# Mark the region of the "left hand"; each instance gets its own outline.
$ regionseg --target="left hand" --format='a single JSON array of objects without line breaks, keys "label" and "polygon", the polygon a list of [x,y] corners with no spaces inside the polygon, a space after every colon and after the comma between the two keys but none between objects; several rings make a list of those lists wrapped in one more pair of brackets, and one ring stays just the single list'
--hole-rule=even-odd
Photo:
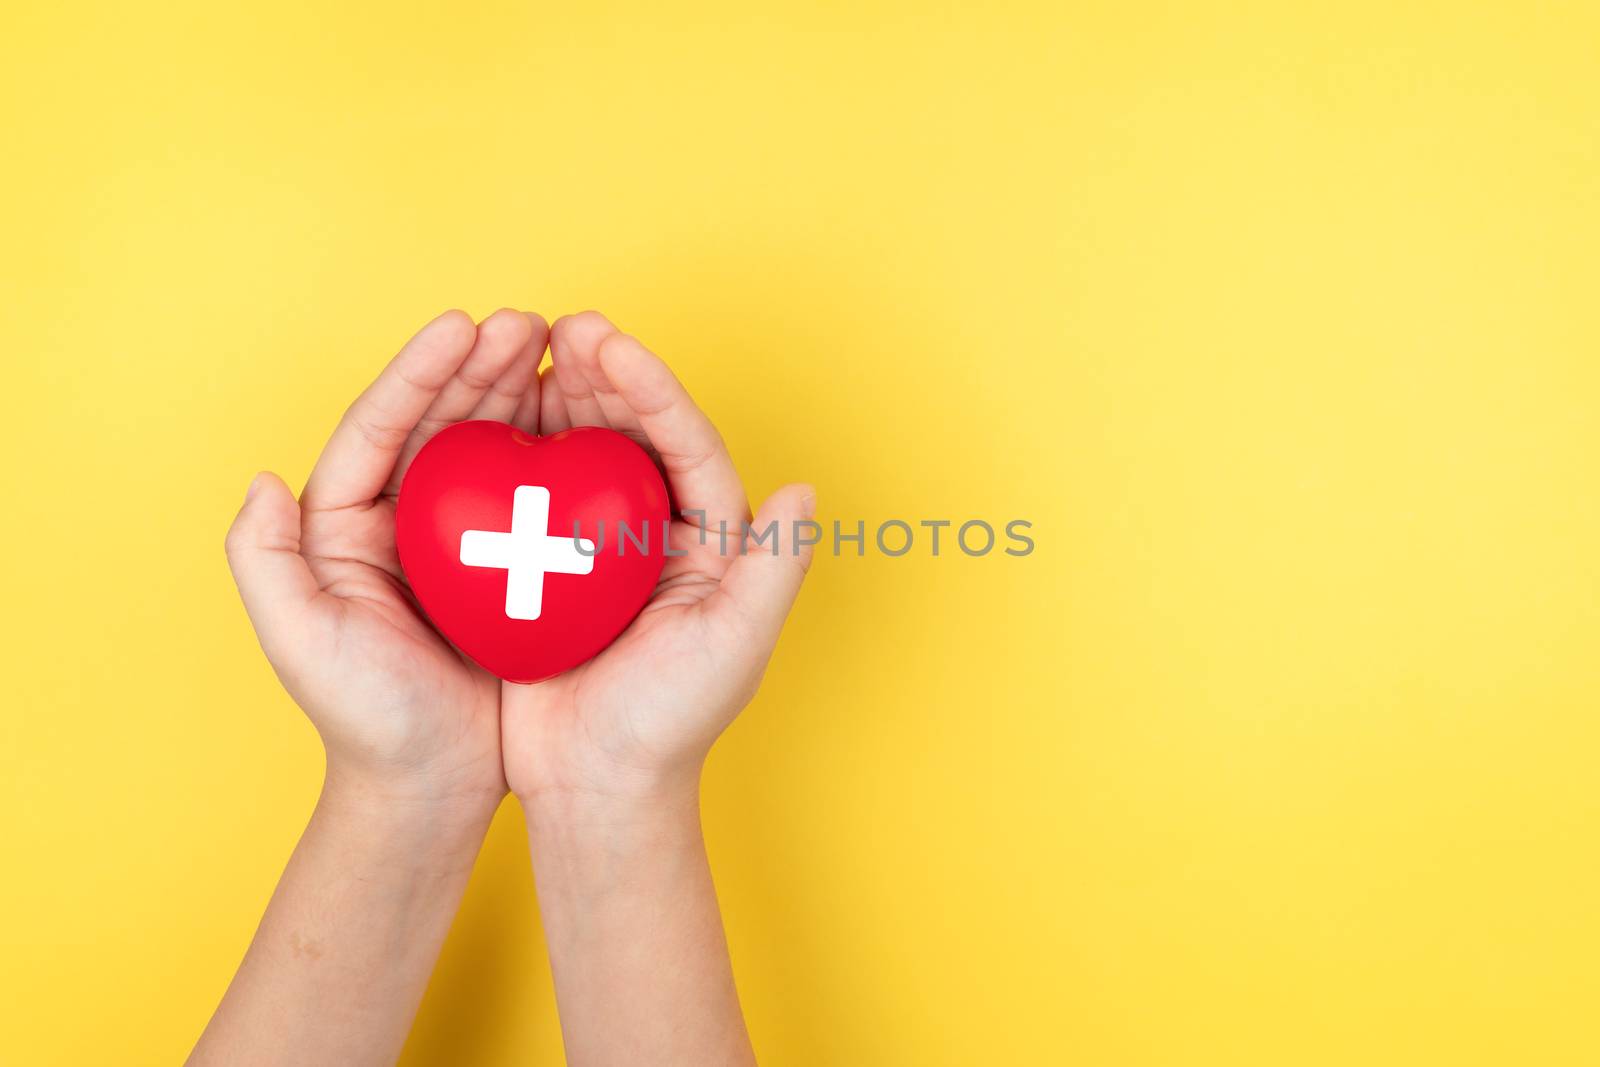
[{"label": "left hand", "polygon": [[599,656],[555,678],[529,686],[505,683],[501,699],[503,759],[508,783],[527,806],[537,800],[654,803],[668,792],[680,797],[697,787],[700,767],[711,745],[754,694],[812,558],[812,548],[795,545],[796,524],[814,515],[814,493],[807,485],[791,485],[774,492],[752,524],[758,532],[775,522],[779,531],[776,554],[771,541],[740,553],[750,515],[743,486],[719,433],[663,361],[596,312],[557,319],[550,340],[553,368],[545,374],[540,432],[548,435],[573,426],[604,426],[628,435],[653,455],[666,473],[675,508],[667,543],[685,554],[668,558],[656,590],[629,628]]}]

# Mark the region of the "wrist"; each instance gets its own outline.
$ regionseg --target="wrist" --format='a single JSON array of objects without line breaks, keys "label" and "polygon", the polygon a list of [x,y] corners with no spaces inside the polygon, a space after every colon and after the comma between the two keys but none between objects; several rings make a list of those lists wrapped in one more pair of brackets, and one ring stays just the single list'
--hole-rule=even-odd
[{"label": "wrist", "polygon": [[540,852],[575,852],[599,849],[620,854],[667,841],[699,836],[699,777],[697,773],[665,777],[645,783],[633,782],[626,788],[589,789],[547,788],[519,795],[537,864]]},{"label": "wrist", "polygon": [[630,769],[602,774],[559,775],[540,775],[537,785],[514,791],[527,817],[548,823],[636,821],[669,812],[698,811],[701,764],[687,766],[652,770]]},{"label": "wrist", "polygon": [[316,817],[350,829],[376,847],[399,846],[422,863],[463,857],[470,867],[504,792],[488,789],[443,790],[428,782],[390,776],[374,776],[330,760],[318,804]]},{"label": "wrist", "polygon": [[492,812],[507,791],[498,751],[479,755],[458,754],[450,758],[427,759],[375,757],[365,752],[351,752],[348,747],[325,743],[325,782],[342,793],[407,807],[437,809],[476,810],[486,807]]},{"label": "wrist", "polygon": [[646,821],[667,815],[698,811],[699,784],[697,779],[663,781],[647,789],[613,792],[577,791],[561,789],[545,789],[519,795],[518,799],[528,817],[547,822],[573,823]]}]

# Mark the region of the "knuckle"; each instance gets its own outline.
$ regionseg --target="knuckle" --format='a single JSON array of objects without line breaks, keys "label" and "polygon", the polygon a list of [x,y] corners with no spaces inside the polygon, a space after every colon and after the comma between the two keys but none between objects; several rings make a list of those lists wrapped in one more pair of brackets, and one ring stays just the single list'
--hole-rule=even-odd
[{"label": "knuckle", "polygon": [[346,413],[346,419],[367,444],[376,449],[386,451],[398,448],[402,445],[407,435],[407,430],[380,421],[362,407],[353,407]]},{"label": "knuckle", "polygon": [[488,389],[498,381],[498,375],[482,369],[464,367],[457,372],[457,378],[470,390],[480,392]]}]

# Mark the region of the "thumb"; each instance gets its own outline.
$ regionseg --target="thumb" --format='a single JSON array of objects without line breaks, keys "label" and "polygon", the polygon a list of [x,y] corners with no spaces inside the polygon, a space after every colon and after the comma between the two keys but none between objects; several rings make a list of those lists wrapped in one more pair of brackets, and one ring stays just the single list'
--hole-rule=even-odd
[{"label": "thumb", "polygon": [[273,657],[303,625],[307,611],[320,589],[300,552],[300,508],[293,494],[281,479],[269,472],[262,472],[252,481],[244,503],[227,534],[225,545],[231,571],[248,614],[269,659]]},{"label": "thumb", "polygon": [[747,625],[755,624],[768,647],[775,644],[783,624],[795,600],[812,560],[817,531],[811,521],[815,513],[815,490],[809,485],[793,484],[774,492],[763,504],[751,524],[751,536],[744,542],[743,553],[725,573],[718,596],[717,610],[735,610]]}]

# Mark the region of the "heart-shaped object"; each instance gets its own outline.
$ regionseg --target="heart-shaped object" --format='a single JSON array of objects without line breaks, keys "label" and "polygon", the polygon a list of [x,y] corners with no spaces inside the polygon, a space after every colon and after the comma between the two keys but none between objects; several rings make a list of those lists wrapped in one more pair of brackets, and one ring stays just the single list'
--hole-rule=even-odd
[{"label": "heart-shaped object", "polygon": [[507,681],[529,683],[552,677],[597,655],[625,629],[650,597],[664,564],[669,503],[665,484],[649,456],[631,440],[611,430],[584,426],[540,438],[499,422],[469,420],[435,434],[413,460],[402,482],[396,513],[396,544],[402,569],[422,609],[441,633],[486,670]]}]

